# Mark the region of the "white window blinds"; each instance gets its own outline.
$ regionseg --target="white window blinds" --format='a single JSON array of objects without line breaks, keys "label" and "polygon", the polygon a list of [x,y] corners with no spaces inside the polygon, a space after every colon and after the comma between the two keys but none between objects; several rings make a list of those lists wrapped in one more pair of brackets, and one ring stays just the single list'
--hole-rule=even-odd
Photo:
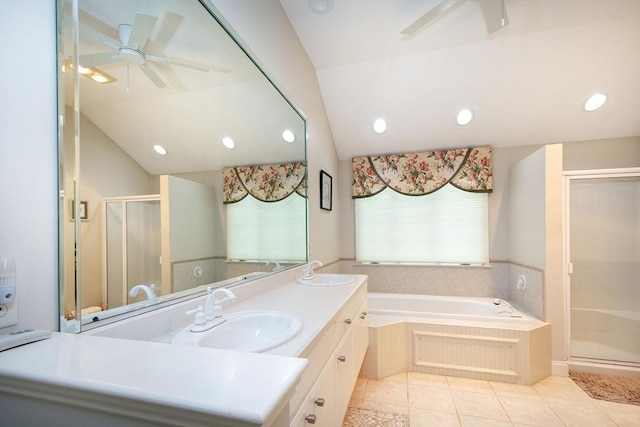
[{"label": "white window blinds", "polygon": [[303,197],[296,193],[286,198],[276,202],[263,202],[249,196],[236,203],[226,204],[227,226],[227,259],[232,260],[263,261],[273,260],[286,261],[304,261],[306,257],[306,205]]},{"label": "white window blinds", "polygon": [[449,184],[430,194],[422,196],[409,196],[398,193],[388,188],[374,196],[355,200],[356,230],[356,262],[462,264],[488,264],[488,193],[473,193],[460,190]]}]

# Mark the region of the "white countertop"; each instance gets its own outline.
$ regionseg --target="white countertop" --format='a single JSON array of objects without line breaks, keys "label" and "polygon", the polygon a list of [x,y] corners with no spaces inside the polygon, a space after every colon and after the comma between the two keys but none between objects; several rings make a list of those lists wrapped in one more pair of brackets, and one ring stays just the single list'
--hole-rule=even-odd
[{"label": "white countertop", "polygon": [[[323,330],[339,311],[343,304],[353,296],[363,283],[365,276],[353,276],[357,279],[351,284],[330,287],[314,286],[306,286],[291,282],[248,299],[223,310],[225,315],[247,311],[259,311],[263,310],[280,311],[293,315],[303,323],[302,330],[289,341],[261,354],[269,354],[296,357],[302,356],[309,345]],[[172,332],[155,340],[159,342],[170,342],[177,331]]]},{"label": "white countertop", "polygon": [[161,421],[177,425],[185,423],[211,425],[223,420],[236,420],[247,425],[269,424],[287,404],[309,361],[299,357],[334,317],[345,302],[360,288],[366,276],[360,276],[352,284],[333,287],[304,286],[291,282],[267,291],[229,307],[228,312],[251,310],[279,310],[294,315],[304,323],[301,332],[290,341],[264,354],[166,344],[171,333],[155,342],[82,334],[54,333],[51,339],[0,352],[0,383],[4,392],[8,390],[21,391],[26,395],[41,395],[68,402],[72,394],[91,406],[118,411],[125,405],[128,411],[146,417],[152,413]]},{"label": "white countertop", "polygon": [[[132,399],[145,414],[145,405],[178,408],[187,413],[177,414],[186,421],[185,417],[209,423],[216,418],[232,418],[259,425],[267,421],[289,397],[307,364],[305,359],[233,351],[171,345],[131,340],[59,333],[53,333],[52,338],[9,350],[0,353],[0,383],[3,389],[18,387],[37,388],[44,392],[50,389],[72,389],[83,393],[89,401],[107,397]],[[167,421],[165,413],[162,418]]]}]

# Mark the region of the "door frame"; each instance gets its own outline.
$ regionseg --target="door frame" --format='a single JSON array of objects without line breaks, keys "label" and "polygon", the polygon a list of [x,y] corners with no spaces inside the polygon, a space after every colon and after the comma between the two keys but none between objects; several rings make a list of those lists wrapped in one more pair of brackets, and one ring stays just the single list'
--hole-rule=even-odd
[{"label": "door frame", "polygon": [[[608,178],[619,178],[640,176],[640,167],[632,168],[599,169],[591,170],[586,170],[564,171],[563,196],[564,203],[563,210],[563,245],[564,259],[563,266],[565,311],[564,309],[565,331],[564,336],[565,340],[564,345],[564,350],[567,360],[579,361],[598,362],[594,359],[586,358],[572,357],[571,348],[571,306],[570,291],[571,281],[570,242],[570,185],[572,180]],[[608,363],[617,364],[616,362],[606,362]]]}]

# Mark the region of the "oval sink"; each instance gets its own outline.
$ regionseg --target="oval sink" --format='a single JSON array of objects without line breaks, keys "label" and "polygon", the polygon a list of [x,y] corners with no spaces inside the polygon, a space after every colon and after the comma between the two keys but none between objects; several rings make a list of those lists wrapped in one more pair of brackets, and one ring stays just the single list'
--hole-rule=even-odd
[{"label": "oval sink", "polygon": [[352,276],[340,274],[316,274],[310,279],[299,278],[298,281],[299,284],[309,286],[336,286],[345,285],[353,282],[355,280]]},{"label": "oval sink", "polygon": [[172,339],[173,344],[194,345],[204,347],[254,352],[263,352],[281,345],[288,341],[300,332],[302,328],[302,322],[289,314],[281,312],[270,312],[261,311],[257,312],[243,312],[224,316],[228,319],[223,323],[207,331],[201,332],[192,332],[188,328],[180,332]]}]

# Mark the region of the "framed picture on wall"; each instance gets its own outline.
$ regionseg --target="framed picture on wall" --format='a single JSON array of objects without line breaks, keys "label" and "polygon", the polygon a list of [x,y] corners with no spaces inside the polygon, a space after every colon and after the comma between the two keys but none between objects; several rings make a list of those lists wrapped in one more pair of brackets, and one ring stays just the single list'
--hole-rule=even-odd
[{"label": "framed picture on wall", "polygon": [[324,171],[322,169],[320,172],[320,207],[325,210],[332,211],[332,177]]}]

